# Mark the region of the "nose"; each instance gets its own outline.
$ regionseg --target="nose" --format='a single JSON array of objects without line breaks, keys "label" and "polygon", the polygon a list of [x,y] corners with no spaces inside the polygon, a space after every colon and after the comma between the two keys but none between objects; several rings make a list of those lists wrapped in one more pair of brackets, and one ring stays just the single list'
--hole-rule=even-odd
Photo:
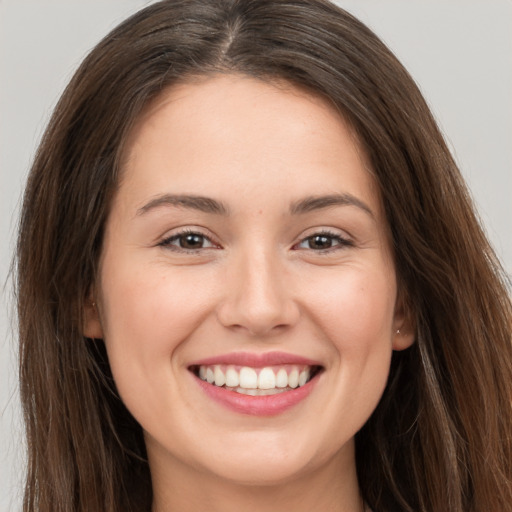
[{"label": "nose", "polygon": [[284,264],[276,254],[260,249],[249,254],[241,254],[236,260],[231,262],[227,271],[228,275],[225,284],[225,292],[224,299],[218,307],[217,314],[219,321],[226,327],[243,331],[252,336],[266,336],[279,332],[296,324],[300,315],[298,304],[294,299],[292,290],[289,285],[290,279]]}]

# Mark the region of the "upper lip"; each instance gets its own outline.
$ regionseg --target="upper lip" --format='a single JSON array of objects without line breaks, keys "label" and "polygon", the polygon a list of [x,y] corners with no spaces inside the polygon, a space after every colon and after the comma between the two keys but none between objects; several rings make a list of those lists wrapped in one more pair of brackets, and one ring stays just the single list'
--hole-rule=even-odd
[{"label": "upper lip", "polygon": [[257,368],[261,367],[282,365],[289,364],[316,366],[322,366],[319,362],[298,355],[277,351],[273,351],[262,353],[240,352],[234,352],[215,356],[195,361],[189,366],[198,366],[223,365],[245,366]]}]

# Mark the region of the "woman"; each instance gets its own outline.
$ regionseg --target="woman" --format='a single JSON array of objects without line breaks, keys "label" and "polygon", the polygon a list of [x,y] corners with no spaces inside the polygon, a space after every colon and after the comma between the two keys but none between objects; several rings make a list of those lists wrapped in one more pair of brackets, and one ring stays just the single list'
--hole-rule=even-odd
[{"label": "woman", "polygon": [[409,75],[371,31],[345,12],[322,0],[206,2],[191,0],[158,2],[130,18],[103,40],[85,60],[60,100],[41,145],[27,185],[19,236],[18,283],[21,351],[21,386],[30,448],[25,511],[229,510],[462,511],[507,510],[512,502],[512,384],[511,309],[501,269],[479,226],[463,182],[428,109]]}]

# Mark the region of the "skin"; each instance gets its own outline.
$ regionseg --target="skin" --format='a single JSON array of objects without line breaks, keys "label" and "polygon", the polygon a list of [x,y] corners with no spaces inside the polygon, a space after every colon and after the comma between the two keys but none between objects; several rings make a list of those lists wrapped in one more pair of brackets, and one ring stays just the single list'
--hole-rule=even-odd
[{"label": "skin", "polygon": [[[357,141],[348,125],[326,101],[285,83],[270,83],[235,75],[221,75],[179,85],[163,93],[139,121],[130,138],[122,177],[107,223],[98,285],[92,293],[96,308],[88,307],[85,336],[105,339],[112,371],[122,399],[144,430],[154,489],[154,512],[200,510],[207,502],[209,511],[301,511],[320,510],[354,512],[363,510],[355,471],[354,436],[374,410],[385,387],[392,351],[407,348],[413,341],[397,303],[397,285],[388,231],[380,198]],[[275,416],[258,417],[232,411],[206,397],[188,368],[192,361],[233,352],[263,353],[277,350],[316,360],[324,367],[310,396],[290,409]],[[222,202],[228,212],[215,213],[154,201],[164,194],[204,196]],[[342,194],[348,203],[316,208],[300,213],[289,211],[292,205],[309,197]],[[194,251],[181,247],[178,235],[184,229],[203,235]],[[327,230],[326,249],[319,250],[312,237]]]}]

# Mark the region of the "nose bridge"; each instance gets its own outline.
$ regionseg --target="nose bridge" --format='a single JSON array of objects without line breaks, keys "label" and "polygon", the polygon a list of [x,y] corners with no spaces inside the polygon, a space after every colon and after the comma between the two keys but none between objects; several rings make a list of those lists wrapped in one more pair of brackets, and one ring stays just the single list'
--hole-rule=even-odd
[{"label": "nose bridge", "polygon": [[276,250],[258,243],[238,254],[229,271],[226,298],[222,307],[221,321],[226,326],[243,328],[253,335],[267,333],[278,327],[283,327],[291,325],[295,322],[298,316],[298,311],[293,299],[291,291],[286,282],[284,264]]}]

